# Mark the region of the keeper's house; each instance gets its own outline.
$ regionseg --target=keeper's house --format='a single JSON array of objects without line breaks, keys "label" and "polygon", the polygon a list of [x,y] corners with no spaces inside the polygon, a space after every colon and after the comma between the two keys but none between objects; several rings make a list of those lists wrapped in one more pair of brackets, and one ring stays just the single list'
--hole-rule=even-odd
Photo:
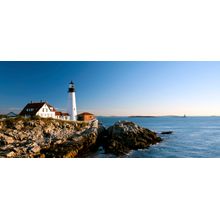
[{"label": "keeper's house", "polygon": [[26,117],[30,117],[39,116],[43,118],[52,118],[64,120],[70,120],[70,116],[68,113],[64,113],[56,111],[56,109],[52,106],[46,102],[42,102],[34,103],[30,102],[32,103],[28,103],[21,112],[20,115]]}]

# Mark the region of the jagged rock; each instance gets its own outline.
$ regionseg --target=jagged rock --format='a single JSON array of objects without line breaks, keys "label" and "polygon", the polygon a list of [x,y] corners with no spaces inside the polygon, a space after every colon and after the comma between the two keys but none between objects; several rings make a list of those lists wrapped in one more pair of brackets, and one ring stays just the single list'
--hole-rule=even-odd
[{"label": "jagged rock", "polygon": [[16,153],[13,151],[10,152],[6,155],[8,158],[12,158],[16,156]]},{"label": "jagged rock", "polygon": [[92,152],[98,150],[99,145],[97,144],[98,142],[99,136],[104,128],[102,127],[97,127],[97,123],[91,123],[90,127],[84,130],[79,134],[78,132],[74,132],[65,140],[61,143],[59,141],[55,141],[50,147],[44,148],[41,152],[47,157],[66,157],[70,158],[75,157],[84,157],[88,155]]},{"label": "jagged rock", "polygon": [[1,127],[0,132],[0,157],[80,157],[84,155],[88,155],[89,153],[97,148],[96,143],[100,134],[99,129],[98,122],[95,121],[90,123],[82,122],[78,122],[64,121],[52,119],[30,119],[19,118],[15,119],[8,119],[0,122]]},{"label": "jagged rock", "polygon": [[107,132],[107,136],[105,144],[105,151],[119,155],[128,153],[131,150],[135,150],[140,149],[147,148],[151,145],[155,144],[163,140],[159,137],[158,137],[156,133],[149,130],[141,127],[134,123],[132,122],[122,121],[116,123],[112,126],[108,128]]},{"label": "jagged rock", "polygon": [[14,143],[14,138],[0,133],[0,145],[6,144],[10,144]]},{"label": "jagged rock", "polygon": [[20,130],[24,127],[24,123],[23,125],[22,121],[18,121],[15,125],[15,127],[14,125],[15,129]]},{"label": "jagged rock", "polygon": [[27,138],[27,134],[23,132],[19,132],[18,134],[20,141],[25,140],[23,139]]},{"label": "jagged rock", "polygon": [[34,153],[40,153],[41,147],[40,146],[36,146],[34,147],[30,150]]},{"label": "jagged rock", "polygon": [[3,127],[3,123],[4,122],[0,121],[0,131]]}]

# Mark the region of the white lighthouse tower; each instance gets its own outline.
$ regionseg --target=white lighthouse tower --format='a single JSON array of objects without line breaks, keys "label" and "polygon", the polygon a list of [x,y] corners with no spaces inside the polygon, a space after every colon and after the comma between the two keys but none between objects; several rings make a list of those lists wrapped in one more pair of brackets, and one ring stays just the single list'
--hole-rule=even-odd
[{"label": "white lighthouse tower", "polygon": [[76,100],[75,90],[74,83],[71,81],[69,85],[69,89],[68,91],[69,95],[68,100],[68,112],[70,116],[70,118],[72,121],[76,121],[77,119],[77,115]]}]

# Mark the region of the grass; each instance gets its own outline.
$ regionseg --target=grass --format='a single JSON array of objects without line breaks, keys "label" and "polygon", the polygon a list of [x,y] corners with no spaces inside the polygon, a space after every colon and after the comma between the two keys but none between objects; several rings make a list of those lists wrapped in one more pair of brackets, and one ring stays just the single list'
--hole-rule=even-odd
[{"label": "grass", "polygon": [[75,126],[76,130],[79,130],[85,127],[89,124],[88,122],[80,121],[75,121],[77,122],[71,121],[66,121],[58,119],[48,118],[42,118],[38,116],[31,117],[29,118],[25,118],[21,116],[18,116],[14,118],[3,117],[2,115],[2,118],[7,118],[4,121],[5,127],[13,129],[16,123],[19,123],[17,122],[22,121],[24,123],[34,121],[42,121],[46,124],[45,125],[55,122],[57,122],[61,125],[70,124]]},{"label": "grass", "polygon": [[7,116],[5,115],[0,114],[0,119],[7,118]]}]

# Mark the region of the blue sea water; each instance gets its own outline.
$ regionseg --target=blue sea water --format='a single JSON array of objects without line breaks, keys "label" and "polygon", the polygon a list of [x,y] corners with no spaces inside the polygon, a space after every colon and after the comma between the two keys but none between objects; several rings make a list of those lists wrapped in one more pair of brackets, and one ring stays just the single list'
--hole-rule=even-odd
[{"label": "blue sea water", "polygon": [[[174,133],[170,135],[160,135],[163,139],[162,142],[147,149],[141,150],[132,151],[124,157],[139,158],[216,158],[220,158],[220,117],[165,117],[143,118],[114,117],[98,117],[99,121],[103,123],[107,127],[113,125],[117,121],[122,120],[133,121],[141,126],[149,129],[159,133],[163,131],[173,131]],[[103,150],[100,150],[99,152],[93,155],[93,157],[114,157],[114,155],[109,154],[105,154]]]}]

